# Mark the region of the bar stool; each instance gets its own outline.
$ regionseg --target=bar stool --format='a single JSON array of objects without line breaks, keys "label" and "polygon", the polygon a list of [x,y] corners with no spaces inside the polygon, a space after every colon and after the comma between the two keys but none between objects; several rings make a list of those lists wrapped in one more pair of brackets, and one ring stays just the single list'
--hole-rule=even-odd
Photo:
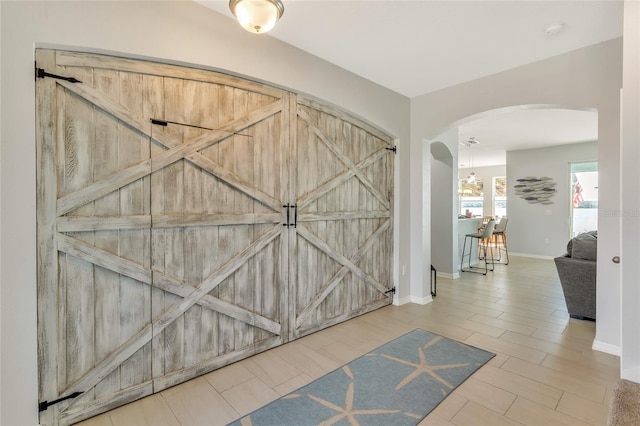
[{"label": "bar stool", "polygon": [[[491,247],[491,257],[489,257],[487,251],[490,246],[490,241],[493,235],[493,232],[495,228],[495,221],[493,219],[487,223],[483,232],[468,234],[465,235],[463,246],[461,261],[461,272],[471,272],[486,275],[489,270],[494,271],[493,250]],[[471,266],[471,259],[473,250],[474,242],[477,238],[478,242],[478,249],[483,251],[483,256],[478,256],[483,258],[485,263],[484,272],[480,272],[482,268]],[[468,264],[468,269],[464,270],[464,258],[469,257]],[[468,239],[471,239],[469,245],[469,253],[465,254]],[[490,270],[488,267],[489,260],[491,260],[492,267]]]},{"label": "bar stool", "polygon": [[495,260],[500,263],[502,258],[502,253],[504,250],[506,261],[504,265],[509,265],[509,259],[507,245],[506,233],[506,229],[509,218],[503,217],[496,225],[493,232],[493,240],[498,250],[498,258]]}]

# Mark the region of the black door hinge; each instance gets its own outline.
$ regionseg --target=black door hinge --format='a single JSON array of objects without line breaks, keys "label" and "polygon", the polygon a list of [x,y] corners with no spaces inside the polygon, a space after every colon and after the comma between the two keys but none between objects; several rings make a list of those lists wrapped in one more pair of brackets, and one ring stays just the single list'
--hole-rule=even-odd
[{"label": "black door hinge", "polygon": [[388,147],[384,149],[394,152],[395,155],[397,152],[397,147],[395,146],[391,148]]},{"label": "black door hinge", "polygon": [[69,399],[75,398],[83,394],[83,392],[74,392],[74,393],[50,402],[46,401],[41,402],[38,404],[39,410],[39,412],[45,411],[48,407],[54,405],[63,401]]},{"label": "black door hinge", "polygon": [[394,287],[386,291],[385,290],[385,294],[391,293],[394,294],[396,293],[396,288],[394,285]]},{"label": "black door hinge", "polygon": [[35,70],[35,75],[36,79],[39,78],[43,78],[48,77],[67,81],[73,83],[82,83],[81,81],[73,77],[66,77],[53,74],[46,72],[44,69],[36,67]]}]

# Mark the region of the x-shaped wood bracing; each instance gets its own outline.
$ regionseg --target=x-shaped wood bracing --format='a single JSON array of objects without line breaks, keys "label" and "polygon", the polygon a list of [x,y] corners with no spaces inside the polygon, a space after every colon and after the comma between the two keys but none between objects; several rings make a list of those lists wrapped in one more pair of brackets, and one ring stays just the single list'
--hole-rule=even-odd
[{"label": "x-shaped wood bracing", "polygon": [[338,253],[322,240],[314,235],[303,226],[299,225],[296,228],[296,232],[312,244],[321,250],[334,260],[343,266],[322,286],[320,290],[302,310],[296,320],[296,328],[300,327],[308,318],[319,304],[325,299],[342,280],[349,271],[357,277],[380,292],[385,293],[388,289],[381,283],[360,269],[355,264],[371,247],[376,240],[390,227],[391,222],[388,218],[356,251],[350,258],[346,258]]},{"label": "x-shaped wood bracing", "polygon": [[[189,161],[279,213],[282,203],[269,195],[245,182],[240,178],[213,161],[201,155],[199,151],[213,145],[234,134],[283,110],[283,101],[279,100],[229,123],[221,128],[196,137],[184,144],[160,128],[152,129],[148,121],[136,116],[133,112],[90,87],[83,84],[71,84],[64,81],[56,81],[64,88],[94,105],[144,135],[164,146],[168,150],[155,158],[145,160],[118,172],[106,179],[64,196],[57,200],[58,223],[69,228],[85,227],[85,230],[103,227],[118,228],[118,223],[127,229],[151,227],[150,217],[144,215],[136,216],[132,223],[123,218],[115,218],[111,224],[106,218],[64,218],[63,215],[182,159]],[[58,250],[62,251],[114,271],[173,293],[182,298],[104,359],[85,375],[66,389],[62,395],[90,389],[196,303],[259,327],[276,334],[280,334],[281,327],[278,323],[211,296],[209,292],[222,282],[250,258],[281,234],[283,228],[275,226],[248,247],[227,262],[196,287],[187,286],[179,279],[147,270],[140,265],[61,234],[57,234]],[[225,219],[219,215],[200,215],[191,219],[193,223],[203,222],[211,224]],[[167,217],[165,226],[171,226],[171,219]],[[268,216],[266,222],[273,222],[273,218]]]},{"label": "x-shaped wood bracing", "polygon": [[[153,321],[131,337],[112,353],[102,360],[86,374],[66,389],[60,396],[65,396],[77,391],[84,392],[92,388],[115,369],[194,305],[200,301],[203,306],[212,305],[227,310],[238,311],[238,307],[215,298],[208,294],[251,258],[282,233],[282,227],[278,224],[265,233],[250,245],[219,267],[196,287],[187,286],[179,280],[163,274],[159,275],[160,288],[170,291],[179,287],[179,294],[182,298],[157,317]],[[59,250],[146,283],[156,283],[156,273],[137,264],[64,235],[58,233],[58,246]],[[280,330],[280,325],[270,320],[247,311],[242,315],[250,319],[251,325],[265,325],[264,329],[272,332]]]},{"label": "x-shaped wood bracing", "polygon": [[[156,157],[142,161],[101,181],[61,197],[57,202],[58,223],[73,227],[75,220],[87,229],[104,227],[105,218],[84,218],[70,219],[61,217],[69,212],[182,159],[186,159],[279,213],[282,203],[260,190],[253,187],[220,165],[197,152],[283,110],[283,100],[279,100],[228,124],[222,128],[199,136],[184,144],[163,130],[156,129],[152,132],[148,121],[134,115],[131,111],[88,86],[57,81],[57,83],[141,133],[148,136],[165,147],[167,151]],[[177,278],[146,269],[140,265],[58,233],[58,249],[106,268],[146,283],[155,285],[182,298],[107,357],[61,394],[90,389],[196,303],[277,334],[280,330],[280,324],[207,294],[223,281],[251,257],[281,234],[283,228],[275,226],[251,245],[228,261],[196,287],[189,286]],[[321,291],[303,311],[298,320],[299,325],[318,306],[349,271],[383,293],[388,289],[353,264],[363,256],[373,243],[391,224],[388,220],[348,259],[340,255],[302,226],[297,227],[297,233],[344,266],[323,286]],[[385,150],[378,151],[357,164],[348,159],[331,139],[314,125],[305,110],[299,109],[298,114],[331,151],[347,166],[347,170],[302,198],[299,205],[303,207],[355,175],[388,210],[390,203],[365,175],[363,170],[383,157]],[[139,229],[146,227],[148,218],[141,214],[134,225],[122,218],[119,223]]]},{"label": "x-shaped wood bracing", "polygon": [[[352,161],[348,157],[327,134],[317,127],[307,112],[300,106],[298,106],[297,114],[308,126],[311,131],[320,139],[335,156],[338,159],[344,163],[347,168],[347,173],[343,173],[337,176],[330,181],[312,192],[316,193],[321,189],[326,189],[326,192],[352,176],[356,176],[372,195],[379,200],[386,209],[390,209],[390,202],[374,185],[368,177],[364,174],[363,169],[379,159],[384,154],[389,154],[385,149],[381,150],[368,158],[362,161],[362,165],[357,165]],[[311,202],[320,196],[312,196],[308,195],[304,200],[298,202],[299,208]],[[324,188],[329,184],[333,185],[328,188]]]},{"label": "x-shaped wood bracing", "polygon": [[202,155],[199,151],[215,144],[230,136],[283,110],[283,101],[279,100],[229,123],[221,128],[196,137],[184,144],[162,129],[151,130],[150,122],[136,116],[133,112],[90,87],[80,83],[75,84],[56,79],[57,83],[76,95],[81,97],[141,133],[151,138],[166,147],[167,151],[156,157],[142,161],[114,174],[108,178],[61,197],[57,202],[57,214],[60,216],[112,192],[167,166],[179,160],[186,159],[274,210],[280,211],[282,203],[264,192],[252,186],[218,164]]}]

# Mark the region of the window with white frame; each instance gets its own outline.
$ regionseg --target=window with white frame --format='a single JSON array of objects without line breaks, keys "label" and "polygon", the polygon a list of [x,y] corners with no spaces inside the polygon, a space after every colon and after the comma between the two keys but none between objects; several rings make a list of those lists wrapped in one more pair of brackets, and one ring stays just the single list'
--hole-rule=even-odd
[{"label": "window with white frame", "polygon": [[494,217],[499,218],[507,216],[507,186],[506,177],[493,177],[493,187],[494,213]]}]

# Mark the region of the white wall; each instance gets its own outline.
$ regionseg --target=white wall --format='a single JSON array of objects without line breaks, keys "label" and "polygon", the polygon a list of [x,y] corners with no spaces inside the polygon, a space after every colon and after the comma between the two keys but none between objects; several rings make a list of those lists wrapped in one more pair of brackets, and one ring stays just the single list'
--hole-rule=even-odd
[{"label": "white wall", "polygon": [[[430,213],[424,200],[430,200],[429,187],[430,161],[423,161],[424,141],[429,140],[446,129],[490,112],[497,113],[524,106],[554,106],[585,109],[597,109],[599,116],[598,142],[600,213],[610,209],[620,209],[620,146],[619,142],[620,96],[619,92],[622,85],[622,39],[615,39],[595,45],[411,99],[410,180],[410,245],[412,265],[412,289],[424,291],[428,282],[415,261],[431,258],[430,236],[423,226],[430,223]],[[620,252],[620,217],[599,214],[598,282],[607,282],[608,286],[599,286],[597,297],[596,347],[612,351],[620,349],[620,270],[609,260]]]},{"label": "white wall", "polygon": [[622,115],[622,186],[623,194],[621,210],[611,211],[610,215],[622,217],[622,250],[621,254],[622,282],[621,306],[622,330],[621,377],[640,383],[640,333],[638,315],[640,308],[640,286],[638,278],[638,266],[640,262],[640,193],[637,186],[640,181],[640,171],[638,167],[640,159],[640,31],[638,23],[640,22],[640,3],[636,1],[625,1],[624,39],[624,57]]},{"label": "white wall", "polygon": [[[1,28],[1,198],[1,319],[2,395],[0,425],[37,425],[36,284],[35,192],[34,47],[62,46],[97,52],[116,52],[122,56],[157,58],[168,62],[193,64],[230,71],[272,83],[328,101],[354,113],[397,136],[399,142],[396,169],[395,247],[396,259],[408,264],[408,209],[399,209],[399,205],[408,205],[408,170],[409,100],[401,96],[270,37],[256,36],[241,29],[237,23],[193,2],[182,1],[136,2],[1,2],[0,6]],[[398,277],[399,297],[409,296],[409,275]]]},{"label": "white wall", "polygon": [[[579,162],[594,161],[598,159],[598,142],[570,144],[545,148],[513,151],[507,152],[507,172],[508,198],[507,205],[509,221],[508,226],[508,239],[509,251],[514,253],[552,258],[564,254],[570,237],[570,199],[571,195],[570,178],[570,162]],[[551,177],[555,182],[556,194],[550,200],[554,203],[549,205],[531,204],[514,193],[514,187],[518,178],[531,177]]]},{"label": "white wall", "polygon": [[457,149],[458,133],[457,128],[438,136],[437,140],[431,143],[430,147],[431,157],[431,197],[430,202],[431,214],[431,243],[432,249],[431,263],[437,271],[438,275],[450,278],[458,277],[457,252],[457,183],[456,178],[457,170]]}]

